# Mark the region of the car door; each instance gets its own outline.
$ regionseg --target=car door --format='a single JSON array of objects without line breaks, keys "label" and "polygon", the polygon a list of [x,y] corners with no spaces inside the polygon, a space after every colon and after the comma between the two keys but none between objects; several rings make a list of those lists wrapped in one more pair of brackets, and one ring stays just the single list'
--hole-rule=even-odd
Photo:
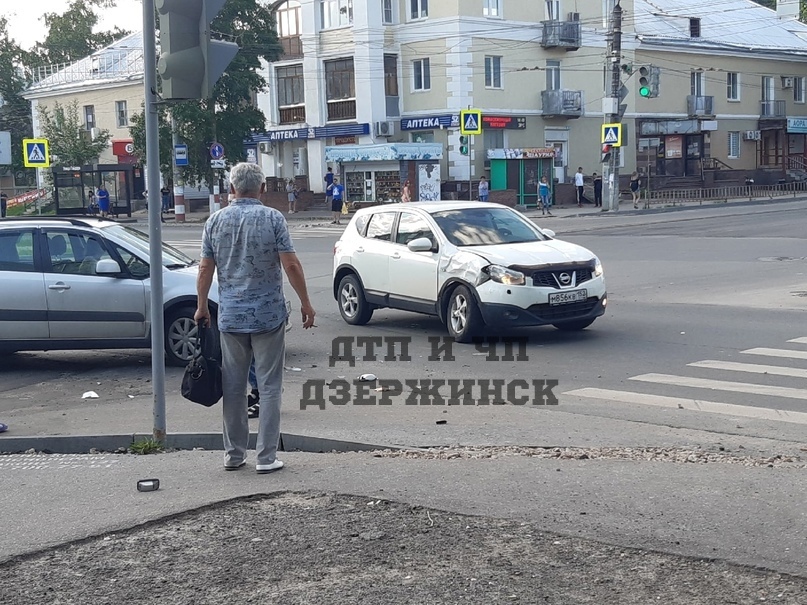
[{"label": "car door", "polygon": [[403,301],[414,301],[420,303],[432,303],[436,301],[438,289],[438,253],[433,251],[427,252],[413,252],[406,246],[409,242],[422,237],[430,239],[434,245],[438,242],[427,219],[413,212],[403,211],[400,216],[395,235],[395,243],[390,257],[389,272],[391,277],[389,289],[391,296]]},{"label": "car door", "polygon": [[390,278],[389,274],[390,264],[390,256],[393,248],[392,235],[396,211],[380,211],[372,214],[369,221],[365,235],[358,243],[354,251],[352,263],[362,281],[366,293],[373,295],[386,295],[389,291]]},{"label": "car door", "polygon": [[36,231],[32,228],[5,228],[0,231],[0,318],[0,346],[3,341],[44,339],[48,338],[47,304],[44,277],[35,262]]},{"label": "car door", "polygon": [[146,290],[143,279],[134,279],[126,272],[121,278],[95,274],[95,266],[98,260],[111,259],[109,244],[98,234],[89,231],[56,229],[43,229],[44,239],[47,248],[46,259],[50,264],[45,273],[45,286],[48,308],[50,339],[117,339],[144,338],[147,334],[147,323]]}]

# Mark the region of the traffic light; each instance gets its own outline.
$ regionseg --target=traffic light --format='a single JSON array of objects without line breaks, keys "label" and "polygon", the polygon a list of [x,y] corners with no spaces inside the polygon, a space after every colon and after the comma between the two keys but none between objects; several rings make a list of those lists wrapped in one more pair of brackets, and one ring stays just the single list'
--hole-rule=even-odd
[{"label": "traffic light", "polygon": [[612,151],[612,144],[603,144],[602,149],[602,156],[601,163],[609,163]]},{"label": "traffic light", "polygon": [[464,135],[460,136],[460,153],[463,155],[469,155],[469,137]]},{"label": "traffic light", "polygon": [[169,100],[206,99],[212,95],[213,86],[240,49],[236,43],[210,40],[210,25],[227,0],[156,0],[155,5],[160,16],[160,55],[158,63],[158,70],[162,80],[162,99]]},{"label": "traffic light", "polygon": [[659,94],[660,68],[652,65],[643,65],[638,69],[639,77],[639,96],[646,98],[656,98]]}]

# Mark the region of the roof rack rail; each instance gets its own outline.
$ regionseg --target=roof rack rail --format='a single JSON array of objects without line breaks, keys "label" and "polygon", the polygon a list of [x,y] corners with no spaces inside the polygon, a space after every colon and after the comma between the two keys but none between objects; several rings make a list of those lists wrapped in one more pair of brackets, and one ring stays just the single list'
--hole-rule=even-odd
[{"label": "roof rack rail", "polygon": [[66,221],[73,225],[82,225],[86,226],[88,220],[94,220],[112,223],[117,222],[106,217],[89,216],[81,214],[75,215],[36,215],[7,217],[2,220],[11,221]]}]

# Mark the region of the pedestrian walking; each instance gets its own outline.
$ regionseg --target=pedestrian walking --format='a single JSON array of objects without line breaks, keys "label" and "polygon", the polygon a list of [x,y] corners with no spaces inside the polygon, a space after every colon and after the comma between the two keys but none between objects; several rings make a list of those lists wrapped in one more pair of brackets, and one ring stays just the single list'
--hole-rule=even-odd
[{"label": "pedestrian walking", "polygon": [[277,457],[280,428],[280,414],[285,348],[286,307],[283,289],[283,271],[300,299],[303,328],[314,326],[315,312],[309,299],[303,269],[294,249],[286,221],[281,212],[261,204],[260,197],[265,190],[264,174],[257,164],[239,163],[231,171],[231,191],[237,195],[232,203],[210,216],[204,228],[197,286],[197,309],[193,317],[200,325],[209,325],[211,319],[208,297],[214,274],[218,277],[218,327],[220,332],[222,361],[224,466],[226,470],[235,470],[245,466],[249,436],[248,413],[244,400],[244,388],[253,356],[262,403],[259,417],[256,453],[256,472],[267,473],[281,469],[284,465]]},{"label": "pedestrian walking", "polygon": [[577,199],[578,207],[582,207],[583,196],[584,192],[584,176],[582,167],[579,167],[576,174],[574,175],[574,179],[576,190]]},{"label": "pedestrian walking", "polygon": [[479,201],[483,202],[487,202],[489,197],[489,184],[485,176],[481,176],[478,186],[478,195]]},{"label": "pedestrian walking", "polygon": [[161,213],[168,213],[170,209],[170,205],[171,191],[167,184],[160,189],[161,199]]},{"label": "pedestrian walking", "polygon": [[594,172],[592,176],[593,178],[594,203],[595,207],[602,207],[602,189],[603,185],[602,176]]},{"label": "pedestrian walking", "polygon": [[401,199],[402,203],[406,203],[411,202],[411,197],[410,182],[408,178],[403,185]]},{"label": "pedestrian walking", "polygon": [[103,183],[97,188],[96,198],[100,213],[102,217],[106,217],[109,215],[110,207],[110,198],[109,193],[105,187]]},{"label": "pedestrian walking", "polygon": [[335,177],[332,189],[332,196],[331,209],[333,217],[331,224],[335,224],[340,225],[341,223],[342,210],[344,202],[343,198],[344,192],[344,186],[340,184],[339,179]]},{"label": "pedestrian walking", "polygon": [[294,214],[296,211],[296,187],[293,180],[289,179],[287,182],[286,188],[288,204],[289,205],[288,210],[289,214]]},{"label": "pedestrian walking", "polygon": [[333,189],[334,175],[331,167],[328,167],[326,173],[324,177],[325,184],[326,206],[331,205],[333,194]]},{"label": "pedestrian walking", "polygon": [[545,214],[551,216],[550,207],[550,188],[547,177],[543,176],[540,181],[538,190],[542,208],[542,215]]},{"label": "pedestrian walking", "polygon": [[640,186],[640,178],[637,172],[635,171],[631,174],[630,181],[630,188],[634,209],[638,209],[639,194]]},{"label": "pedestrian walking", "polygon": [[7,214],[7,209],[8,197],[6,193],[3,191],[0,195],[0,218],[5,218]]}]

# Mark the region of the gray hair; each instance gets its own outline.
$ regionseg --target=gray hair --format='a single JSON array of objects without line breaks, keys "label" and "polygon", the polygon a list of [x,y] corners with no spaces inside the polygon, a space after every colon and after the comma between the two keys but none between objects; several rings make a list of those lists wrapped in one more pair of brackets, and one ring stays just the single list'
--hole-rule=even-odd
[{"label": "gray hair", "polygon": [[230,172],[230,182],[237,195],[248,193],[255,193],[260,191],[261,187],[264,183],[265,179],[262,169],[256,164],[242,162],[234,166]]}]

